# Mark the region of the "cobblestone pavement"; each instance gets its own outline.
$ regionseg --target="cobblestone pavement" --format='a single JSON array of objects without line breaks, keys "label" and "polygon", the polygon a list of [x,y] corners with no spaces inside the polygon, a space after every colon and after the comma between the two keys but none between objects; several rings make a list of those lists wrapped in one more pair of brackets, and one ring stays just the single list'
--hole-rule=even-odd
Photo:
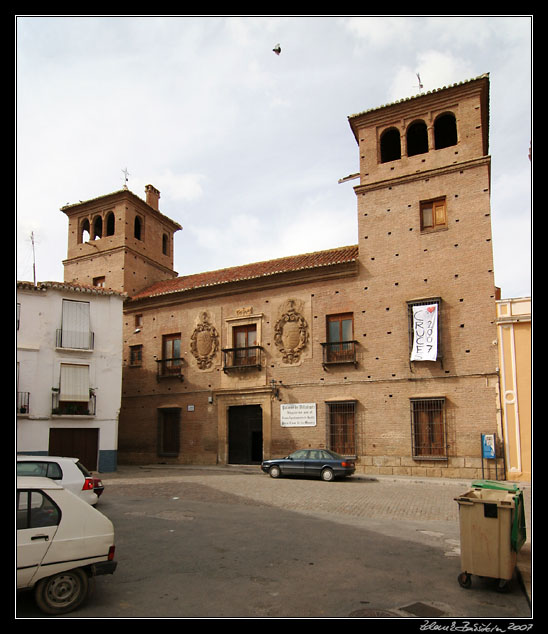
[{"label": "cobblestone pavement", "polygon": [[[134,495],[136,483],[154,488],[155,494],[163,496],[179,495],[194,499],[228,501],[233,495],[240,503],[270,506],[313,515],[382,532],[387,535],[414,540],[442,549],[447,557],[460,557],[460,541],[457,497],[470,489],[471,481],[389,476],[372,476],[356,475],[344,481],[326,482],[313,479],[272,479],[260,471],[259,467],[205,467],[149,465],[145,466],[121,466],[115,474],[101,474],[108,494],[108,486],[122,487],[130,486]],[[531,597],[531,486],[519,484],[523,490],[526,513],[527,542],[518,556],[518,569],[526,594]]]},{"label": "cobblestone pavement", "polygon": [[[458,506],[453,499],[470,488],[470,481],[388,476],[364,476],[356,475],[344,481],[325,483],[311,479],[283,479],[273,480],[261,472],[258,467],[172,467],[152,465],[140,467],[121,467],[115,474],[101,474],[105,484],[135,484],[136,480],[151,486],[164,486],[170,483],[194,483],[209,487],[223,493],[234,495],[259,503],[302,512],[327,513],[337,516],[357,518],[420,521],[439,521],[458,522]],[[524,496],[530,520],[530,487],[524,487]]]}]

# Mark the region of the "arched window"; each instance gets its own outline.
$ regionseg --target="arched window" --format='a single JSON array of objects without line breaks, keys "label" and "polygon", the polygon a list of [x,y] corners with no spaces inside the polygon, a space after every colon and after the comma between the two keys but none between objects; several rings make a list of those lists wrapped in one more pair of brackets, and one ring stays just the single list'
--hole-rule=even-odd
[{"label": "arched window", "polygon": [[406,136],[407,142],[407,155],[412,156],[428,152],[428,136],[427,127],[424,121],[415,121],[408,127]]},{"label": "arched window", "polygon": [[383,163],[393,161],[401,158],[401,143],[399,131],[395,128],[389,128],[382,133],[380,141],[381,151],[381,162]]},{"label": "arched window", "polygon": [[106,220],[106,234],[107,236],[114,235],[115,229],[115,217],[113,212],[109,212],[107,215]]},{"label": "arched window", "polygon": [[80,243],[86,242],[90,240],[90,225],[89,220],[86,218],[82,221],[80,229],[79,238]]},{"label": "arched window", "polygon": [[102,225],[102,219],[100,216],[96,216],[94,220],[93,221],[93,227],[92,238],[93,240],[102,238],[102,232],[103,228]]},{"label": "arched window", "polygon": [[142,238],[142,222],[140,217],[136,215],[134,223],[134,237],[139,240],[143,239]]},{"label": "arched window", "polygon": [[457,144],[457,132],[456,119],[453,113],[448,112],[441,115],[434,121],[434,129],[435,149],[441,149],[447,147],[452,146]]}]

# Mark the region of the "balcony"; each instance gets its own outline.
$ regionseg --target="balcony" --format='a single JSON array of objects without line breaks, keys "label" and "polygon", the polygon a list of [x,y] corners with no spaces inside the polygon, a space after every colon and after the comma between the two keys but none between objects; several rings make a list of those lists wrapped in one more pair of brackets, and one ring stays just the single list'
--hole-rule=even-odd
[{"label": "balcony", "polygon": [[52,415],[65,416],[94,416],[96,411],[96,395],[91,393],[88,401],[67,401],[61,399],[59,392],[55,391],[52,395]]},{"label": "balcony", "polygon": [[94,350],[94,333],[90,331],[80,332],[72,331],[64,329],[56,329],[56,347],[66,349]]},{"label": "balcony", "polygon": [[343,341],[339,342],[326,342],[321,344],[323,349],[323,355],[322,364],[324,367],[328,366],[346,364],[352,364],[357,367],[356,341]]},{"label": "balcony", "polygon": [[242,347],[222,349],[223,357],[223,371],[226,373],[236,371],[259,370],[263,367],[263,360],[264,352],[262,346],[252,346],[248,347]]},{"label": "balcony", "polygon": [[30,398],[30,392],[17,392],[17,414],[29,414]]},{"label": "balcony", "polygon": [[163,379],[176,378],[183,382],[184,378],[182,372],[183,358],[179,357],[172,357],[174,358],[158,359],[156,360],[157,364],[157,380]]}]

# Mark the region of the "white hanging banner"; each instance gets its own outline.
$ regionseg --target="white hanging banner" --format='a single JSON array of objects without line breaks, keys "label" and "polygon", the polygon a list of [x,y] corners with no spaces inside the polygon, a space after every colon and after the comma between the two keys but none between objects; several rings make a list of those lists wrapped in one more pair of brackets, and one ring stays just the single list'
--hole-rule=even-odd
[{"label": "white hanging banner", "polygon": [[437,359],[438,309],[438,304],[413,306],[413,346],[411,354],[411,361],[434,361]]}]

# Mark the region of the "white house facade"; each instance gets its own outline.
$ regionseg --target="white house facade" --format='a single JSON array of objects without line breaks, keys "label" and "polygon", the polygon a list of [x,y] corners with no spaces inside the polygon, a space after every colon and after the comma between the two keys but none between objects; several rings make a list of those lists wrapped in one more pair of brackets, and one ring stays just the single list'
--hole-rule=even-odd
[{"label": "white house facade", "polygon": [[17,453],[73,456],[79,458],[88,469],[106,472],[117,470],[118,419],[121,399],[122,357],[122,314],[124,294],[99,287],[91,287],[59,282],[46,282],[35,284],[28,282],[17,282]]}]

